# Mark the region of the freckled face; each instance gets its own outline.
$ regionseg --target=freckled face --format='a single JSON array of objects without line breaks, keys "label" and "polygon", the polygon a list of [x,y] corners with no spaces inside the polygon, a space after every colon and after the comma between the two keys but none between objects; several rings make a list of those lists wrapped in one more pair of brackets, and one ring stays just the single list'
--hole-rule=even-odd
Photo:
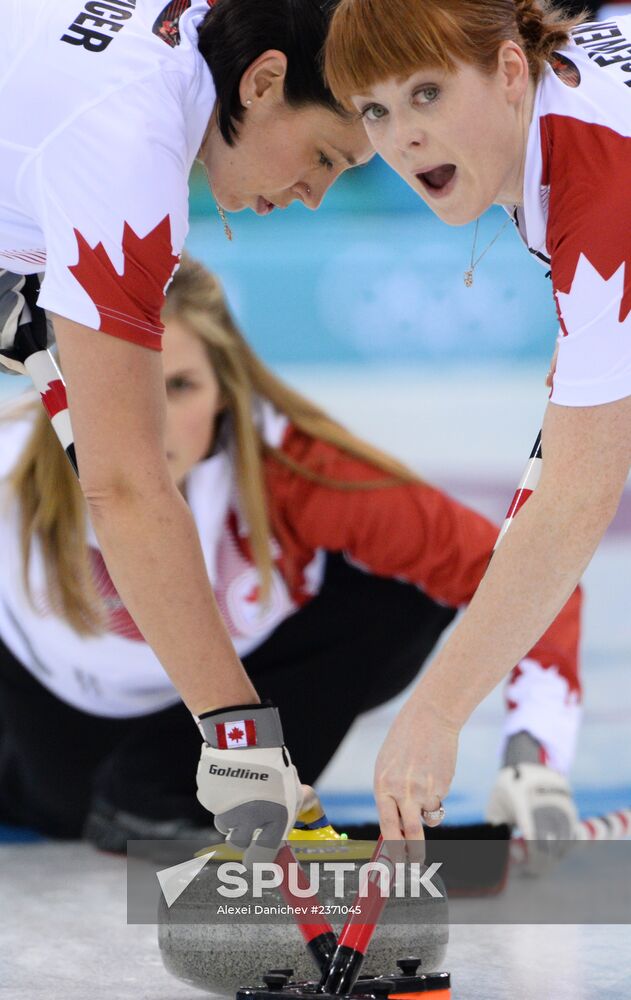
[{"label": "freckled face", "polygon": [[516,112],[513,92],[508,93],[502,73],[487,74],[468,64],[460,63],[453,74],[438,70],[422,70],[403,80],[392,78],[373,85],[367,93],[353,95],[352,101],[360,114],[372,146],[441,219],[451,225],[463,225],[478,217],[493,203],[512,203],[521,192],[520,181],[524,135],[523,116]]},{"label": "freckled face", "polygon": [[181,486],[190,470],[211,452],[214,441],[216,420],[223,407],[220,387],[203,342],[180,321],[174,318],[166,321],[163,340],[163,363],[167,400],[166,431],[165,439],[168,465],[176,486]]}]

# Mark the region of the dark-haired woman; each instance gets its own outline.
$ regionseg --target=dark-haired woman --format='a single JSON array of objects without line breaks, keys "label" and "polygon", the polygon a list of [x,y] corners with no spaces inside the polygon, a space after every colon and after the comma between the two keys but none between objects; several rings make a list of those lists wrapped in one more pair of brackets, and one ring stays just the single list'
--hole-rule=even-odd
[{"label": "dark-haired woman", "polygon": [[[195,158],[202,159],[221,212],[249,208],[263,215],[297,200],[315,209],[334,180],[351,165],[371,155],[361,124],[339,108],[321,81],[317,58],[327,27],[326,7],[314,0],[220,0],[212,7],[204,0],[57,0],[4,0],[2,11],[0,102],[0,345],[6,366],[19,369],[25,328],[45,342],[47,334],[42,308],[51,316],[67,383],[81,482],[106,564],[129,610],[194,715],[209,717],[200,723],[206,743],[199,792],[215,814],[229,813],[229,821],[248,844],[255,828],[266,829],[262,842],[275,845],[294,820],[300,792],[274,707],[258,707],[258,698],[233,649],[216,607],[191,515],[169,476],[165,452],[160,309],[187,231],[188,172]],[[260,802],[246,810],[240,808],[252,791],[237,780],[217,783],[210,764],[232,753],[216,745],[220,708],[242,705],[257,723],[255,741],[238,752],[244,765],[267,767],[274,780],[259,783]],[[37,275],[44,272],[39,296]]]},{"label": "dark-haired woman", "polygon": [[[375,780],[384,835],[418,834],[422,811],[438,822],[454,770],[458,734],[468,715],[548,625],[580,578],[617,508],[631,461],[631,16],[578,25],[552,6],[527,0],[342,0],[333,18],[326,54],[327,78],[338,98],[360,113],[373,146],[442,220],[456,226],[473,221],[494,202],[507,207],[529,252],[549,270],[561,327],[543,432],[543,462],[540,483],[501,544],[470,607],[395,722],[380,755]],[[470,285],[485,249],[481,246],[473,253],[464,280]]]}]

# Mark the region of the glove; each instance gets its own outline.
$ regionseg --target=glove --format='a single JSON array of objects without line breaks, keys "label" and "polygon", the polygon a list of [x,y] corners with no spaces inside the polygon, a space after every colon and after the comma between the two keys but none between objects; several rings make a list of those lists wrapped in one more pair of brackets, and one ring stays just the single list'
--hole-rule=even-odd
[{"label": "glove", "polygon": [[520,733],[510,739],[505,757],[506,765],[500,771],[487,808],[487,819],[493,823],[507,823],[517,828],[527,842],[526,873],[534,875],[544,874],[553,862],[560,859],[567,851],[569,843],[576,838],[578,816],[569,784],[565,776],[543,764],[532,762],[539,758],[540,746],[528,733]]},{"label": "glove", "polygon": [[54,337],[52,323],[42,308],[37,305],[37,299],[39,292],[39,277],[35,275],[21,275],[0,269],[0,369],[13,374],[27,374],[23,363],[24,359],[38,350],[45,350],[53,341]]},{"label": "glove", "polygon": [[278,710],[269,703],[262,705],[240,705],[202,714],[198,723],[204,739],[197,774],[197,798],[204,807],[214,814],[214,822],[218,831],[229,836],[231,844],[245,850],[244,862],[273,861],[283,840],[288,837],[301,804],[302,791],[296,770],[283,743],[282,729]]}]

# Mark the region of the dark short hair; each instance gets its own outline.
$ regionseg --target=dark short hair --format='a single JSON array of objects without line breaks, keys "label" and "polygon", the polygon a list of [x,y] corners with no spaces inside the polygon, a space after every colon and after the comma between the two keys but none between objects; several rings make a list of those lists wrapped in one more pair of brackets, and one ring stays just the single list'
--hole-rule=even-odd
[{"label": "dark short hair", "polygon": [[339,0],[216,0],[199,28],[199,49],[211,72],[216,90],[218,123],[222,136],[230,146],[238,136],[238,124],[243,120],[244,110],[239,97],[239,82],[250,64],[266,50],[277,49],[286,55],[288,64],[284,87],[285,100],[293,107],[315,104],[328,108],[347,118],[347,114],[325,85],[322,73],[322,52],[330,20]]}]

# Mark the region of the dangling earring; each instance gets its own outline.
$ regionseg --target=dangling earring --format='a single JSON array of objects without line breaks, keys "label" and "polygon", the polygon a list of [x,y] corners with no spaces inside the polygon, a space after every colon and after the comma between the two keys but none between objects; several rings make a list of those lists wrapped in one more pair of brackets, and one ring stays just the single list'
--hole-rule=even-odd
[{"label": "dangling earring", "polygon": [[224,229],[224,233],[229,242],[233,240],[233,234],[231,228],[227,219],[226,214],[222,206],[221,206],[215,202],[215,205]]}]

